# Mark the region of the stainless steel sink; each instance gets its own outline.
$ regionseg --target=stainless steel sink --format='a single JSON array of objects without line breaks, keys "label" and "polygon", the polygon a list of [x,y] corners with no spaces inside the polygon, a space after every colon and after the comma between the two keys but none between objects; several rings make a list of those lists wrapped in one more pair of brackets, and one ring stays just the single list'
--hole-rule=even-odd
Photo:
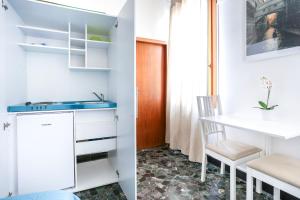
[{"label": "stainless steel sink", "polygon": [[36,103],[31,103],[28,105],[39,105],[37,106],[43,105],[41,106],[45,105],[49,105],[62,104],[61,102],[34,102]]},{"label": "stainless steel sink", "polygon": [[44,106],[47,105],[67,105],[74,104],[78,105],[87,104],[99,104],[108,103],[105,101],[67,101],[65,102],[40,102],[30,103],[30,105]]},{"label": "stainless steel sink", "polygon": [[102,104],[107,102],[105,101],[72,101],[68,102],[63,102],[63,104]]},{"label": "stainless steel sink", "polygon": [[78,103],[82,104],[102,104],[107,102],[104,101],[83,101]]}]

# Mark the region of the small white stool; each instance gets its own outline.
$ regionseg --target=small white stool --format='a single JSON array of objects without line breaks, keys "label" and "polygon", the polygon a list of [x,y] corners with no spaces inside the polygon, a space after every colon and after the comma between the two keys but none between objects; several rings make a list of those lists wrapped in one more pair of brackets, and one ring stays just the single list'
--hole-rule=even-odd
[{"label": "small white stool", "polygon": [[251,161],[247,163],[247,200],[253,200],[253,178],[258,179],[271,185],[274,187],[274,200],[280,200],[280,190],[284,191],[300,199],[300,160],[290,157],[284,155],[276,154],[273,155],[268,156],[255,160]]}]

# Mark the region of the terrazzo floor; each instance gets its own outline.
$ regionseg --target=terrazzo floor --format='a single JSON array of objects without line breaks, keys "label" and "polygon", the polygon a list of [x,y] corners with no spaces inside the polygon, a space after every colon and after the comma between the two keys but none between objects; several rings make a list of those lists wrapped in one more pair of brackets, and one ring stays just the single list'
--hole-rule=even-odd
[{"label": "terrazzo floor", "polygon": [[[162,147],[140,151],[137,156],[138,161],[137,172],[137,177],[138,191],[137,198],[143,200],[154,200],[158,199],[167,200],[225,200],[229,199],[229,174],[227,173],[223,176],[219,174],[220,168],[208,163],[207,178],[205,183],[201,183],[200,178],[201,164],[188,161],[188,158],[179,151],[170,150],[166,145]],[[105,186],[77,193],[75,194],[83,200],[125,200],[126,198],[119,185],[116,184]],[[237,200],[244,200],[245,196],[246,186],[244,181],[238,178],[237,181]],[[255,194],[255,200],[267,200],[272,199],[270,195],[266,194]]]},{"label": "terrazzo floor", "polygon": [[[199,163],[190,162],[187,156],[183,155],[180,151],[175,151],[171,150],[166,146],[153,149],[145,150],[138,152],[138,164],[137,168],[138,188],[138,199],[147,200],[157,199],[174,200],[225,200],[229,199],[229,174],[221,175],[219,174],[220,168],[208,163],[206,182],[202,183],[200,180],[201,168],[201,164]],[[246,185],[244,181],[238,178],[237,179],[237,200],[242,200],[246,199],[245,195],[246,191]],[[266,194],[260,194],[262,195],[255,194],[254,200],[267,200],[272,199],[270,195]]]},{"label": "terrazzo floor", "polygon": [[76,193],[75,194],[82,200],[126,200],[126,197],[121,188],[119,185],[120,184],[114,183],[116,184],[113,184],[105,186],[92,189]]}]

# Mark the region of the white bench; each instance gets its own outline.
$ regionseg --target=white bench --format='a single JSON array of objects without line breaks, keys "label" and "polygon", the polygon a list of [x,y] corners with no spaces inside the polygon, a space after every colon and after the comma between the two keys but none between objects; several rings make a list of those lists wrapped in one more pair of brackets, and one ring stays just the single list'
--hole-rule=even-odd
[{"label": "white bench", "polygon": [[284,155],[276,154],[273,155],[268,156],[255,160],[251,161],[247,163],[247,200],[253,200],[253,178],[258,179],[273,186],[274,188],[274,200],[280,200],[280,190],[284,191],[300,199],[300,160],[290,157]]}]

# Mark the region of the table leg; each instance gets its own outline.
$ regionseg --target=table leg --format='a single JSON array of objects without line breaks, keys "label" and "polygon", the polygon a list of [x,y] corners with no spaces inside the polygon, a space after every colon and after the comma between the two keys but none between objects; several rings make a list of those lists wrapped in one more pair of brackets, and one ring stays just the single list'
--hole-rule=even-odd
[{"label": "table leg", "polygon": [[[256,188],[255,186],[256,193],[261,194],[262,192],[262,181],[258,179],[256,179]],[[261,157],[265,156],[265,152],[261,152],[260,154],[260,158]],[[266,144],[265,145],[266,147]]]},{"label": "table leg", "polygon": [[271,143],[272,137],[269,136],[265,136],[265,156],[267,156],[271,155]]},{"label": "table leg", "polygon": [[[271,143],[272,137],[268,136],[266,136],[265,135],[264,156],[268,156],[271,155]],[[260,194],[261,192],[262,194],[262,183],[261,181],[257,179],[256,182],[256,192]]]}]

